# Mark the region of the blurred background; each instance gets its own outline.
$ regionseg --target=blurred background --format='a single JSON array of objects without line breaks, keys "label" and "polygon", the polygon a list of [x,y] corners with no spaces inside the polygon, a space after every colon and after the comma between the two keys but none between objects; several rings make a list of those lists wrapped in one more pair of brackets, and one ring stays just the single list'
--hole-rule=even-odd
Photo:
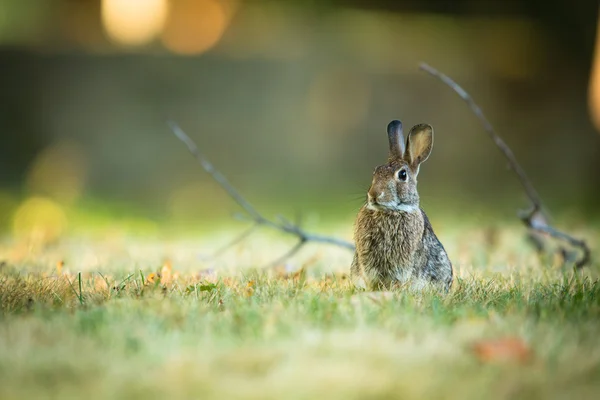
[{"label": "blurred background", "polygon": [[369,184],[373,168],[387,157],[386,126],[391,119],[401,119],[407,127],[424,121],[435,126],[435,149],[419,175],[422,203],[433,221],[449,218],[495,221],[514,218],[516,209],[528,205],[518,182],[472,112],[450,89],[418,69],[418,62],[426,62],[448,74],[470,92],[516,155],[553,214],[584,222],[599,215],[600,169],[600,45],[597,37],[598,1],[484,0],[270,0],[0,0],[0,230],[17,236],[40,226],[44,235],[58,235],[71,228],[117,224],[142,232],[200,230],[228,221],[237,208],[198,166],[186,149],[169,131],[165,121],[171,117],[196,141],[201,149],[246,197],[269,216],[278,212],[304,215],[310,222],[338,222],[350,228]]}]

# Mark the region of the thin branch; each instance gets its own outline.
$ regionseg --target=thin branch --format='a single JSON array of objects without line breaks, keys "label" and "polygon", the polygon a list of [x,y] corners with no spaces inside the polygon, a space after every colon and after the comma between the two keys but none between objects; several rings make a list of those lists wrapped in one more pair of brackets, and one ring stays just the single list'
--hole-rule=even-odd
[{"label": "thin branch", "polygon": [[548,223],[548,216],[544,211],[543,204],[539,195],[531,183],[525,172],[516,159],[513,152],[500,136],[496,132],[491,124],[485,116],[481,109],[467,92],[451,78],[425,63],[420,63],[420,69],[437,78],[452,89],[455,93],[465,101],[482,124],[484,129],[508,161],[510,168],[515,172],[529,199],[532,205],[531,210],[520,215],[521,220],[532,230],[541,233],[549,235],[570,245],[579,248],[582,252],[582,256],[575,264],[576,268],[581,268],[590,262],[590,250],[585,241],[575,238],[566,233],[557,230]]},{"label": "thin branch", "polygon": [[173,121],[168,121],[168,125],[171,129],[177,138],[185,144],[190,152],[197,160],[203,168],[247,214],[239,217],[253,221],[254,225],[231,242],[225,247],[219,250],[215,253],[221,253],[247,237],[253,232],[256,226],[264,226],[297,237],[299,241],[292,249],[276,260],[276,262],[280,262],[290,257],[299,251],[303,246],[309,242],[323,243],[345,248],[354,252],[355,248],[353,244],[342,239],[305,232],[299,225],[295,224],[280,216],[277,221],[271,220],[265,217],[252,206],[232,185],[223,174],[218,171],[210,161],[201,153],[193,140]]},{"label": "thin branch", "polygon": [[466,91],[454,81],[451,78],[425,63],[421,63],[419,68],[431,75],[436,77],[452,89],[466,102],[473,112],[481,122],[485,130],[497,146],[507,159],[510,166],[517,175],[527,195],[537,210],[542,210],[542,205],[541,198],[533,187],[525,172],[516,159],[512,151],[499,135],[495,131],[492,125],[487,119],[480,108]]},{"label": "thin branch", "polygon": [[243,197],[229,182],[226,177],[219,172],[213,165],[199,150],[197,146],[191,138],[173,121],[168,121],[169,126],[178,139],[179,139],[185,144],[192,155],[196,158],[203,168],[234,200],[241,207],[256,220],[263,219],[262,217]]},{"label": "thin branch", "polygon": [[579,247],[582,251],[582,257],[575,263],[575,267],[579,269],[583,267],[590,262],[591,256],[591,252],[585,241],[573,237],[563,232],[557,230],[544,221],[533,219],[535,218],[530,218],[524,222],[533,229],[549,235],[555,238],[563,241],[574,247]]}]

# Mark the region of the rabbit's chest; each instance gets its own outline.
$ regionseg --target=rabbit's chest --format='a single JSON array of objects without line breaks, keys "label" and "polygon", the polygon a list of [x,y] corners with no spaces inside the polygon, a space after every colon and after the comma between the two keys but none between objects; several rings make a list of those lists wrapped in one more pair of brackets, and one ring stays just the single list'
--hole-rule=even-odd
[{"label": "rabbit's chest", "polygon": [[403,281],[410,279],[416,263],[416,257],[422,244],[422,238],[424,227],[424,223],[421,213],[403,213],[372,224],[367,231],[361,246],[360,252],[366,268],[372,270],[380,276],[384,274],[394,279]]}]

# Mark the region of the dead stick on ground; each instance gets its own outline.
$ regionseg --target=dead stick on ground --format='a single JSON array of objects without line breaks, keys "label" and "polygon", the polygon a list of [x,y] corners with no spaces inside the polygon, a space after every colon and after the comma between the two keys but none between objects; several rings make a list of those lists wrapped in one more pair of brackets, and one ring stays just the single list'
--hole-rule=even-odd
[{"label": "dead stick on ground", "polygon": [[329,244],[344,248],[353,251],[355,249],[353,244],[344,240],[332,237],[308,233],[303,230],[300,226],[280,217],[278,221],[271,220],[265,217],[256,210],[232,185],[199,150],[197,146],[191,138],[173,121],[168,121],[169,126],[178,139],[180,139],[188,148],[191,154],[195,157],[202,167],[227,193],[246,213],[244,216],[254,222],[254,226],[234,240],[229,245],[218,250],[217,254],[221,253],[228,248],[249,236],[254,230],[255,226],[264,226],[298,237],[298,242],[290,250],[269,265],[275,265],[294,255],[306,244],[310,242]]},{"label": "dead stick on ground", "polygon": [[582,252],[582,256],[575,264],[576,268],[581,268],[590,262],[590,250],[585,241],[575,238],[568,234],[557,230],[548,223],[548,216],[544,211],[541,199],[537,192],[533,187],[525,172],[516,159],[512,151],[504,141],[495,131],[492,125],[487,119],[480,108],[466,91],[451,78],[425,63],[420,63],[420,69],[437,78],[448,86],[464,100],[482,124],[484,129],[507,159],[510,167],[516,174],[528,197],[531,202],[532,206],[531,210],[520,214],[520,217],[527,227],[536,232],[549,235],[554,238],[565,242],[572,246],[579,248]]}]

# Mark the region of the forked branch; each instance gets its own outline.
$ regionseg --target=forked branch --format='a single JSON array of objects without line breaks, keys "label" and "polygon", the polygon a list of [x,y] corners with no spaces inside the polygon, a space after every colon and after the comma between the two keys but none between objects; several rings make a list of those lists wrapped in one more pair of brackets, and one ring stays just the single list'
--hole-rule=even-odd
[{"label": "forked branch", "polygon": [[579,248],[582,252],[582,256],[575,264],[576,268],[581,268],[590,262],[590,250],[585,241],[575,238],[568,234],[560,231],[550,225],[548,216],[544,210],[540,196],[534,188],[522,167],[519,164],[510,148],[498,134],[485,116],[482,110],[467,92],[451,78],[425,63],[420,63],[420,69],[437,78],[452,89],[462,100],[464,100],[482,124],[484,129],[508,161],[510,167],[516,174],[532,206],[530,210],[519,214],[520,218],[528,228],[534,231],[554,238],[567,243],[571,246]]},{"label": "forked branch", "polygon": [[342,239],[309,233],[305,231],[297,224],[295,224],[280,216],[277,220],[272,220],[265,217],[258,211],[240,194],[220,171],[216,169],[212,163],[201,153],[193,140],[173,121],[168,121],[169,126],[177,138],[181,140],[203,168],[211,177],[245,212],[242,217],[253,222],[253,225],[227,245],[217,251],[214,255],[220,254],[246,238],[255,231],[255,227],[262,226],[267,227],[297,237],[298,241],[291,249],[271,263],[270,265],[275,265],[294,255],[306,244],[310,242],[329,244],[354,251],[354,245]]}]

